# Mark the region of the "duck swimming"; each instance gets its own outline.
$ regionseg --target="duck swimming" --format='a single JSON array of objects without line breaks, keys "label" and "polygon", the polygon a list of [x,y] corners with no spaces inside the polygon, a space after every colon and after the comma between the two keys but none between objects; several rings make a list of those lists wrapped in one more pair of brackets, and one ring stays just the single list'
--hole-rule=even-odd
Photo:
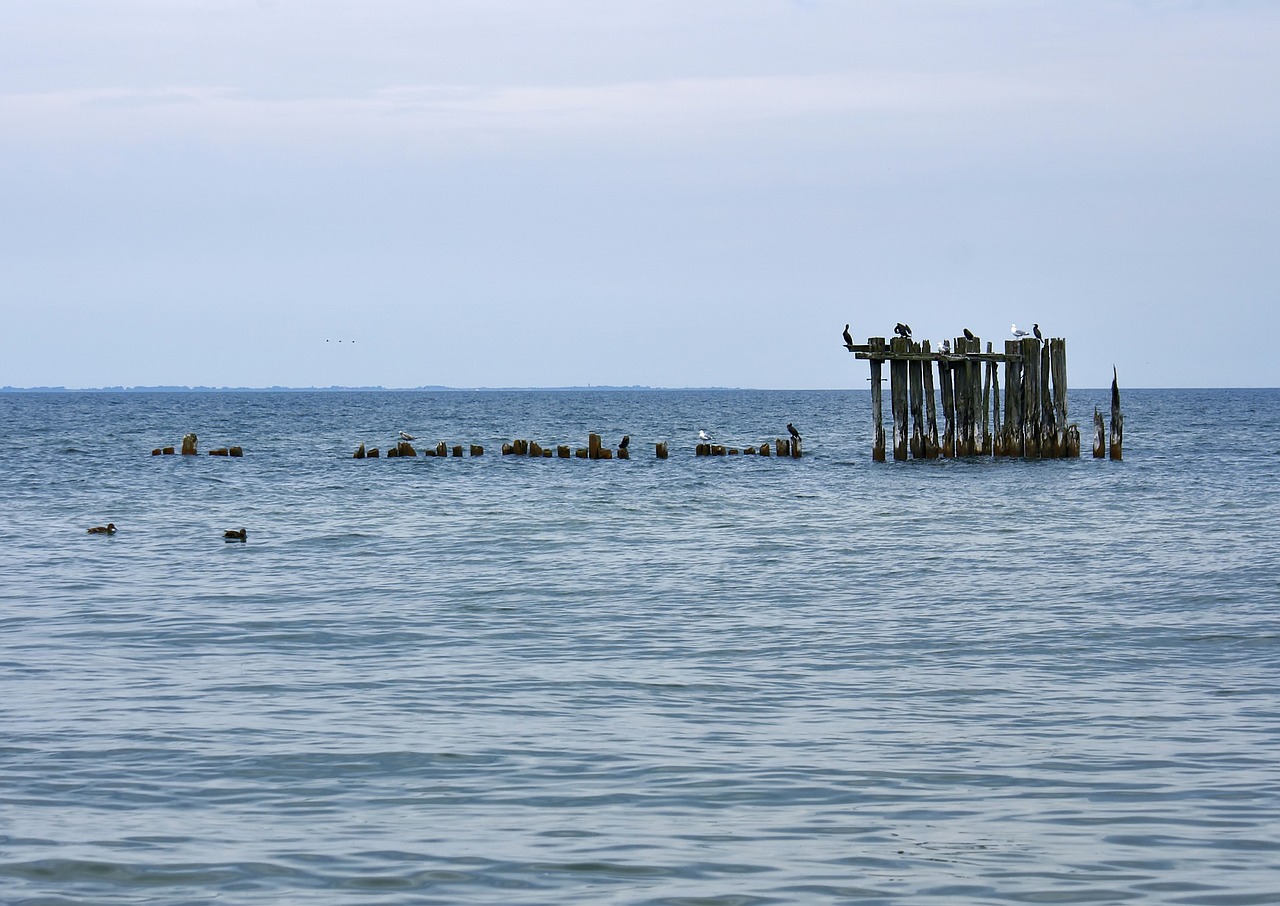
[{"label": "duck swimming", "polygon": [[237,531],[231,530],[224,531],[224,540],[229,542],[234,541],[247,541],[247,531],[245,528],[241,528]]},{"label": "duck swimming", "polygon": [[92,527],[87,530],[87,534],[98,534],[113,535],[116,531],[115,523],[109,523],[105,526],[98,526]]}]

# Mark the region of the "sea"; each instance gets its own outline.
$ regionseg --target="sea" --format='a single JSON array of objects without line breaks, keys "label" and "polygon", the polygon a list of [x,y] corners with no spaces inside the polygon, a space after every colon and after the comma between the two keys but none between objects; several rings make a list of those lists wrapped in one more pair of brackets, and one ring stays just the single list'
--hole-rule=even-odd
[{"label": "sea", "polygon": [[[1068,400],[1086,447],[1080,460],[872,461],[869,392],[736,390],[19,392],[0,393],[0,904],[59,904],[734,904],[1280,903],[1280,390],[1123,390],[1124,460],[1091,458],[1093,408],[1109,409],[1109,390],[1073,390]],[[789,421],[804,435],[803,458],[695,457],[698,431],[740,448],[785,436]],[[584,446],[593,431],[611,448],[630,435],[630,460],[502,456],[506,440]],[[357,445],[392,447],[406,430],[417,448],[482,444],[483,456],[353,459]],[[196,433],[198,456],[151,455]],[[242,458],[205,455],[229,444],[243,447]]]}]

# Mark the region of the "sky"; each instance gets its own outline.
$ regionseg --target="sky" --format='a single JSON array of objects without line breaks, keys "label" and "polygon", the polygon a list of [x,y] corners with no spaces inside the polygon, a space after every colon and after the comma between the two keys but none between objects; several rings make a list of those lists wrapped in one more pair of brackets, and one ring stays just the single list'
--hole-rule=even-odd
[{"label": "sky", "polygon": [[647,0],[641,4],[563,0],[5,0],[0,5],[0,386],[318,386],[866,388],[868,368],[841,347],[840,332],[889,337],[900,320],[934,341],[970,330],[1001,345],[1013,323],[1067,339],[1070,386],[1108,386],[1113,364],[1127,387],[1280,386],[1280,358],[1263,352],[1280,328],[1280,5],[1272,2],[1015,0]]}]

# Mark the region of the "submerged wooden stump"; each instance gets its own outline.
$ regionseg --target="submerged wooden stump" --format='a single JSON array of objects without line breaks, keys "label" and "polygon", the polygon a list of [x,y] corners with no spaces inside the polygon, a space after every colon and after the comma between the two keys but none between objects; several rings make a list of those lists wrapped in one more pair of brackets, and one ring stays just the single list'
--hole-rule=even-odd
[{"label": "submerged wooden stump", "polygon": [[195,455],[197,452],[197,436],[193,433],[188,433],[183,438],[181,444],[181,451],[182,455]]},{"label": "submerged wooden stump", "polygon": [[667,459],[669,455],[668,444],[667,442],[655,442],[655,454],[657,459]]},{"label": "submerged wooden stump", "polygon": [[481,445],[473,445],[470,445],[469,453],[471,457],[482,456],[484,453],[484,447]]},{"label": "submerged wooden stump", "polygon": [[558,458],[566,459],[571,458],[572,452],[568,445],[557,445],[556,452]]}]

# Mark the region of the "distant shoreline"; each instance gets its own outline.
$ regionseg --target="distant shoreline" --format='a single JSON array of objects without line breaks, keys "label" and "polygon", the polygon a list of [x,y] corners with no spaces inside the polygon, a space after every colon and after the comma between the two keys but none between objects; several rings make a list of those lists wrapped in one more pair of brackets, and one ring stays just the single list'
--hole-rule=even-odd
[{"label": "distant shoreline", "polygon": [[[659,387],[644,385],[595,385],[544,387],[457,387],[438,385],[407,387],[362,386],[296,387],[280,386],[252,387],[157,386],[70,388],[61,386],[18,387],[0,386],[0,394],[38,393],[95,394],[121,393],[281,393],[442,392],[470,393],[535,392],[760,392],[773,393],[808,392],[869,392],[868,388],[762,388],[717,386],[703,387]],[[1128,390],[1276,390],[1276,387],[1161,387],[1149,388],[1135,387]],[[1079,386],[1071,390],[1107,390],[1106,386],[1095,387]]]}]

